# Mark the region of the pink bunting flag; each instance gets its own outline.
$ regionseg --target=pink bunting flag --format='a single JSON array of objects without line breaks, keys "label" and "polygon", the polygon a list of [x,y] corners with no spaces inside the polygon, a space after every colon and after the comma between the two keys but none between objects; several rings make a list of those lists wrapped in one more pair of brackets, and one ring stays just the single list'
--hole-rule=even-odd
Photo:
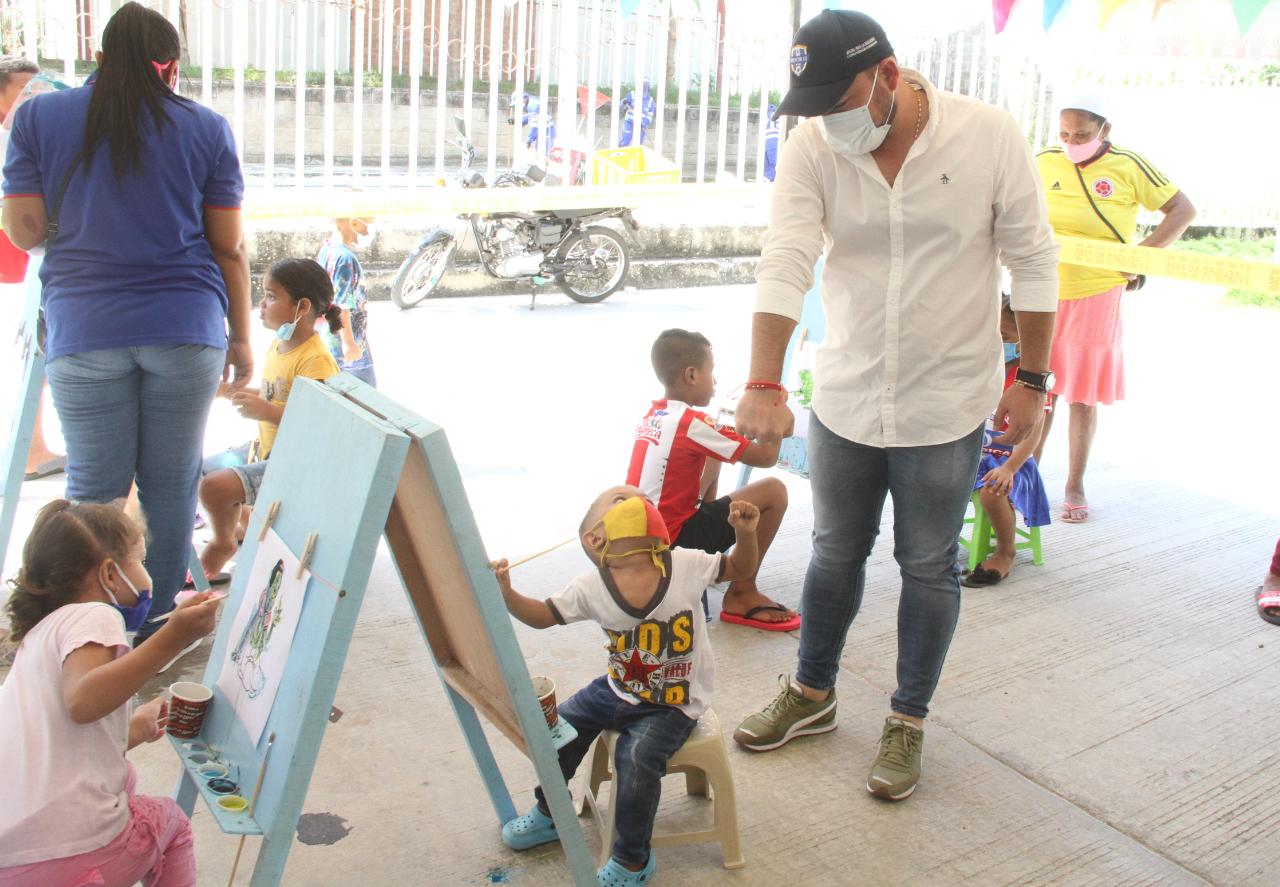
[{"label": "pink bunting flag", "polygon": [[997,34],[1003,31],[1007,23],[1012,8],[1017,0],[993,0],[993,12],[994,30]]}]

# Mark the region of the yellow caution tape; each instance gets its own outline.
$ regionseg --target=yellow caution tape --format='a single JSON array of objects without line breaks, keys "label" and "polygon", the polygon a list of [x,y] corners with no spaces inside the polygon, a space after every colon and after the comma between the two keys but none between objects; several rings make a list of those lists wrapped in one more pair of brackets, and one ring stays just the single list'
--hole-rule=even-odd
[{"label": "yellow caution tape", "polygon": [[[597,208],[706,207],[717,202],[746,209],[763,203],[771,192],[758,184],[657,184],[598,187],[518,187],[471,189],[440,187],[378,191],[350,191],[262,190],[248,193],[244,208],[246,219],[256,221],[311,219],[364,216],[380,218],[469,214],[580,210]],[[1059,237],[1062,263],[1200,282],[1280,296],[1280,264],[1105,242],[1075,237]]]},{"label": "yellow caution tape", "polygon": [[686,207],[716,202],[745,207],[762,202],[769,193],[757,185],[691,184],[650,185],[598,187],[515,187],[472,189],[441,187],[387,191],[346,191],[264,190],[248,192],[244,206],[245,218],[254,221],[365,216],[380,218],[409,216],[525,212],[606,208],[634,208],[658,206]]},{"label": "yellow caution tape", "polygon": [[1280,263],[1207,255],[1166,249],[1110,243],[1075,237],[1058,237],[1061,247],[1060,259],[1063,263],[1223,286],[1280,296]]}]

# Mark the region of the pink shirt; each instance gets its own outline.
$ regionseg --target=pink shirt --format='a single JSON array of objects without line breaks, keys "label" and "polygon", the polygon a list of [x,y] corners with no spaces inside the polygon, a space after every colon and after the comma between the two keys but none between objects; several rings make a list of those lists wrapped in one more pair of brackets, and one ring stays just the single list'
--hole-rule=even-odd
[{"label": "pink shirt", "polygon": [[62,665],[69,654],[89,642],[116,648],[117,659],[129,651],[121,615],[106,603],[81,603],[62,606],[39,622],[20,643],[12,669],[0,690],[0,771],[6,781],[4,802],[0,804],[0,869],[74,855],[104,847],[123,831],[129,819],[126,758],[130,706],[124,705],[94,723],[80,725],[71,720],[63,701]]}]

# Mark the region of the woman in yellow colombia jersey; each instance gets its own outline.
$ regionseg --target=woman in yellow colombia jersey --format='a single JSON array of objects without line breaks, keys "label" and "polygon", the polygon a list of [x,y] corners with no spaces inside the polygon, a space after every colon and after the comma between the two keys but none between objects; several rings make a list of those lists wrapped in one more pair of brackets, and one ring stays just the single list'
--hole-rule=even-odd
[{"label": "woman in yellow colombia jersey", "polygon": [[[1098,95],[1065,95],[1060,102],[1060,145],[1046,148],[1037,154],[1037,163],[1046,196],[1050,224],[1058,235],[1096,239],[1108,242],[1133,243],[1139,207],[1163,213],[1162,222],[1138,245],[1163,248],[1179,239],[1197,212],[1187,197],[1140,154],[1114,146],[1109,140],[1111,125],[1106,102]],[[1121,294],[1142,284],[1137,275],[1061,263],[1059,267],[1059,302],[1050,366],[1056,377],[1052,398],[1064,397],[1069,404],[1069,467],[1061,520],[1078,523],[1089,517],[1083,481],[1097,420],[1097,404],[1111,404],[1124,397],[1121,309]],[[1046,417],[1035,458],[1039,464],[1052,422],[1052,411]]]}]

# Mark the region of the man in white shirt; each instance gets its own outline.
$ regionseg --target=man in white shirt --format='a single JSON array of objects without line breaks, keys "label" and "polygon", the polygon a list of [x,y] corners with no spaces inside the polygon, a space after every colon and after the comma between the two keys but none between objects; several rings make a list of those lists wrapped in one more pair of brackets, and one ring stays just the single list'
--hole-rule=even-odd
[{"label": "man in white shirt", "polygon": [[[778,112],[807,118],[783,145],[773,195],[770,229],[758,270],[750,381],[736,411],[737,430],[749,439],[776,440],[790,432],[791,413],[776,390],[786,347],[821,253],[826,252],[821,288],[828,333],[817,354],[808,450],[814,505],[813,551],[800,607],[804,617],[796,676],[763,711],[744,720],[734,738],[749,750],[768,751],[798,736],[835,729],[835,678],[847,631],[862,599],[865,563],[878,532],[885,496],[893,496],[895,553],[903,579],[899,611],[897,688],[866,788],[890,801],[907,797],[918,783],[925,718],[960,611],[956,545],[976,471],[984,421],[995,407],[997,422],[1010,421],[1002,442],[1014,443],[1035,432],[1042,411],[1057,294],[1055,245],[1030,148],[1012,117],[992,107],[935,89],[921,74],[900,68],[878,23],[858,12],[826,10],[797,31],[790,56],[791,84]],[[1002,396],[999,262],[1009,267],[1022,348],[1021,381]]]}]

